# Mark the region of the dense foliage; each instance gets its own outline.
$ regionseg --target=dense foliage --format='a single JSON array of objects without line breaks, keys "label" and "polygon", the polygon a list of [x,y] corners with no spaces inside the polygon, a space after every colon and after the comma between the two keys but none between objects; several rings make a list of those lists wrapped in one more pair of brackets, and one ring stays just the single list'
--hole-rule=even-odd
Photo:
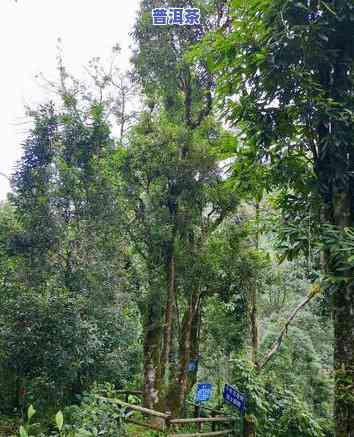
[{"label": "dense foliage", "polygon": [[[119,389],[137,389],[143,396],[130,396],[129,401],[179,417],[192,414],[196,382],[212,382],[214,389],[209,405],[237,417],[235,432],[245,436],[284,437],[348,437],[354,432],[353,357],[354,270],[353,47],[354,4],[350,1],[299,1],[271,0],[195,1],[202,14],[199,26],[151,26],[151,10],[157,2],[142,0],[133,32],[132,74],[122,75],[116,67],[107,70],[96,57],[87,68],[91,83],[71,77],[58,56],[59,85],[52,84],[57,98],[27,113],[33,125],[23,145],[23,154],[12,177],[12,192],[0,208],[0,417],[3,423],[22,423],[19,435],[124,436],[139,432],[127,425],[130,410],[120,410],[97,396],[120,397]],[[247,397],[244,416],[223,403],[223,384],[232,384]],[[190,2],[158,2],[161,7],[188,7]],[[135,110],[127,103],[135,99]]]}]

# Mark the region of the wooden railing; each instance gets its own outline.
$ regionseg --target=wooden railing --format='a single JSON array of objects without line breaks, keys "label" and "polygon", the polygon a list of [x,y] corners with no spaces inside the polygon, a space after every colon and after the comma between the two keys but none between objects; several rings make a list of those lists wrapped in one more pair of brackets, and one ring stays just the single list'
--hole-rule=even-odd
[{"label": "wooden railing", "polygon": [[137,412],[149,417],[160,419],[161,425],[157,425],[152,423],[139,422],[129,416],[126,416],[126,421],[134,424],[140,426],[145,427],[161,432],[165,432],[167,428],[166,427],[166,423],[170,418],[170,416],[164,413],[142,407],[138,405],[131,404],[116,398],[108,398],[101,396],[96,397],[101,400],[110,402],[115,404],[126,409],[130,412]]},{"label": "wooden railing", "polygon": [[[171,419],[169,422],[171,428],[174,426],[184,426],[189,424],[198,425],[198,432],[194,433],[181,434],[179,433],[173,433],[169,432],[167,437],[195,437],[202,436],[207,437],[229,435],[234,431],[230,428],[216,431],[214,427],[217,423],[222,424],[229,422],[229,423],[234,421],[234,418],[220,416],[220,417],[201,418],[201,417],[196,418],[180,419]],[[213,426],[212,431],[206,431],[202,432],[202,424],[212,424]]]},{"label": "wooden railing", "polygon": [[[126,409],[125,420],[135,425],[147,428],[159,432],[168,437],[209,437],[226,436],[231,434],[234,430],[229,426],[235,421],[234,417],[219,415],[211,417],[179,418],[174,418],[167,414],[136,405],[114,398],[108,398],[101,396],[96,396],[100,400],[113,403],[122,409]],[[178,428],[188,426],[193,425],[197,428],[197,432],[178,433]],[[131,417],[136,413],[140,413],[144,416],[150,417],[148,422],[143,422]],[[127,395],[132,394],[140,395],[142,392],[120,391],[120,394]],[[216,430],[216,425],[225,426],[227,423],[229,428]],[[211,424],[212,430],[203,430],[203,425]]]}]

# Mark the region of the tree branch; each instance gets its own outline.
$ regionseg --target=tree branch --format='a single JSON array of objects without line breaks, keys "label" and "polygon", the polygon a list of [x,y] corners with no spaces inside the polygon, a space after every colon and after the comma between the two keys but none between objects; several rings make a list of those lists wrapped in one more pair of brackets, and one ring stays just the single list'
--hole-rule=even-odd
[{"label": "tree branch", "polygon": [[10,181],[10,178],[4,173],[0,172],[0,175],[4,177],[9,181]]},{"label": "tree branch", "polygon": [[257,367],[259,373],[268,363],[272,358],[280,349],[282,342],[283,338],[287,335],[288,328],[290,324],[294,319],[300,310],[304,308],[316,295],[320,293],[320,282],[315,282],[311,287],[310,291],[306,298],[296,307],[287,320],[276,341],[274,342],[272,347],[260,362]]}]

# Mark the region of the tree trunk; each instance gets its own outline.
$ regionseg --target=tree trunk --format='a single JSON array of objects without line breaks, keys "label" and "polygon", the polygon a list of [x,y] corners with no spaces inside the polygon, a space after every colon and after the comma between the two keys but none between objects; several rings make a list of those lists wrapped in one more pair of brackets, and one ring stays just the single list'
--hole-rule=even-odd
[{"label": "tree trunk", "polygon": [[[348,138],[343,135],[347,128],[338,118],[332,118],[328,117],[318,128],[318,155],[315,159],[315,171],[318,178],[323,207],[323,215],[327,223],[334,225],[341,231],[348,226],[353,226],[354,214],[353,181],[354,162],[353,157],[353,145],[348,143]],[[342,281],[337,287],[333,297],[333,315],[335,340],[334,351],[335,391],[335,404],[334,408],[336,437],[354,437],[354,288],[352,280],[349,284]],[[342,51],[344,47],[338,46],[337,61],[330,66],[326,65],[321,70],[320,80],[324,90],[328,90],[328,96],[340,103],[345,103],[347,98],[347,68]],[[335,266],[329,262],[331,253],[324,253],[322,268],[334,277],[342,276],[343,272],[338,272]],[[346,276],[352,278],[353,272],[346,272]]]},{"label": "tree trunk", "polygon": [[[253,278],[253,283],[250,292],[251,313],[250,317],[251,327],[252,352],[252,360],[257,368],[258,362],[258,358],[259,336],[258,332],[257,309],[257,287],[256,278]],[[257,201],[256,206],[256,250],[259,251],[259,204]]]},{"label": "tree trunk", "polygon": [[165,312],[165,319],[163,329],[163,344],[159,368],[160,370],[159,380],[161,385],[159,388],[161,394],[158,407],[160,411],[165,411],[166,407],[165,402],[165,394],[169,378],[170,380],[170,365],[172,345],[173,324],[175,319],[176,289],[176,275],[175,256],[172,254],[169,259],[168,266],[168,288]]},{"label": "tree trunk", "polygon": [[150,409],[155,409],[160,399],[159,386],[160,388],[160,371],[159,364],[160,366],[162,326],[161,325],[161,310],[159,300],[159,294],[156,292],[152,292],[148,299],[147,310],[144,329],[145,334],[144,341],[144,405]]},{"label": "tree trunk", "polygon": [[257,311],[257,289],[256,284],[252,284],[251,290],[251,294],[250,298],[251,302],[251,316],[250,314],[251,322],[251,328],[252,348],[252,361],[255,365],[257,368],[258,360],[258,334]]},{"label": "tree trunk", "polygon": [[[354,287],[352,279],[349,284],[342,283],[335,292],[334,299],[334,328],[335,340],[334,357],[335,379],[335,411],[336,437],[354,437]],[[335,186],[333,200],[333,212],[335,223],[342,231],[345,226],[353,225],[351,215],[350,190],[338,192]],[[352,278],[353,272],[347,271],[346,276]],[[333,274],[337,274],[334,270]]]},{"label": "tree trunk", "polygon": [[191,330],[191,344],[190,361],[192,360],[197,362],[197,368],[192,372],[188,372],[188,377],[187,392],[188,394],[197,381],[199,352],[201,321],[202,316],[200,307],[199,306],[193,318]]},{"label": "tree trunk", "polygon": [[350,286],[346,287],[344,286],[336,292],[334,299],[334,326],[335,340],[334,357],[335,379],[335,409],[336,437],[354,437],[354,287]]},{"label": "tree trunk", "polygon": [[197,292],[193,291],[187,308],[184,315],[182,325],[182,329],[179,352],[179,359],[177,377],[174,382],[171,382],[167,397],[167,403],[172,414],[175,417],[179,416],[182,410],[184,401],[188,391],[188,364],[191,358],[192,344],[192,333],[193,321],[198,312],[198,297]]},{"label": "tree trunk", "polygon": [[[259,337],[258,331],[257,308],[257,285],[256,278],[254,276],[250,291],[250,296],[251,312],[250,316],[251,330],[252,356],[252,361],[258,371],[258,359]],[[256,422],[248,420],[247,416],[243,418],[244,426],[244,437],[256,437]],[[258,253],[259,247],[259,224],[260,206],[258,200],[255,205],[256,211],[256,250]]]},{"label": "tree trunk", "polygon": [[244,437],[256,437],[256,425],[254,421],[251,421],[247,419],[247,415],[243,420],[244,426]]},{"label": "tree trunk", "polygon": [[168,269],[169,287],[167,295],[167,299],[165,311],[164,336],[162,353],[161,354],[161,372],[160,370],[161,377],[161,381],[164,385],[165,380],[165,376],[168,372],[170,351],[171,351],[172,335],[173,321],[175,313],[175,282],[176,278],[175,267],[175,258],[173,254],[170,258],[169,263]]}]

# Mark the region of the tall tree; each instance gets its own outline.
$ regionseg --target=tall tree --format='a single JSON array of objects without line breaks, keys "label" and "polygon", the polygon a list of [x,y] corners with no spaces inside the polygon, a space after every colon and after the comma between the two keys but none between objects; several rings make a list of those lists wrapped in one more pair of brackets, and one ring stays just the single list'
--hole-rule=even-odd
[{"label": "tall tree", "polygon": [[[202,38],[208,28],[212,28],[222,19],[224,2],[207,5],[200,1],[193,6],[201,8],[201,25],[191,26],[158,27],[152,25],[151,12],[156,5],[156,1],[144,0],[142,4],[133,34],[136,44],[133,60],[135,68],[135,77],[144,89],[150,111],[144,121],[143,136],[140,141],[150,159],[149,165],[137,174],[150,173],[145,176],[143,200],[140,195],[140,213],[141,219],[148,210],[146,203],[160,216],[156,223],[163,221],[167,231],[159,243],[165,269],[164,276],[167,280],[163,301],[157,293],[146,310],[146,314],[151,314],[146,325],[145,352],[145,400],[147,405],[168,408],[175,414],[180,412],[190,385],[187,380],[188,364],[193,355],[192,346],[197,346],[198,321],[203,286],[198,280],[199,259],[198,254],[208,236],[235,206],[232,196],[227,196],[215,158],[215,151],[223,140],[220,129],[212,120],[212,95],[213,81],[206,64],[202,62],[191,64],[185,58],[188,49]],[[179,295],[184,295],[184,314],[181,321],[179,344],[174,346],[173,337]],[[189,2],[160,2],[159,7],[187,7]],[[177,370],[174,371],[170,361],[178,348]],[[164,390],[159,389],[163,381],[167,387],[161,401],[161,394]],[[160,319],[164,321],[162,332],[161,326],[154,321]],[[146,150],[146,145],[154,146],[154,152]],[[159,202],[150,198],[158,195]],[[166,131],[157,125],[166,125]],[[153,188],[157,181],[160,189]],[[145,142],[151,136],[150,143]],[[190,264],[184,264],[188,258]],[[167,160],[174,166],[167,165]],[[161,113],[158,119],[156,113]]]},{"label": "tall tree", "polygon": [[152,114],[148,112],[131,132],[126,150],[119,149],[117,153],[116,166],[111,169],[111,175],[118,175],[118,192],[127,214],[126,231],[135,254],[143,267],[140,278],[142,295],[141,300],[142,315],[144,319],[144,391],[146,404],[150,407],[158,407],[179,414],[186,396],[192,385],[192,379],[188,377],[189,361],[198,359],[199,334],[201,319],[201,306],[205,296],[211,292],[203,266],[205,262],[204,256],[209,238],[222,222],[234,209],[237,203],[234,194],[229,192],[211,149],[215,146],[214,137],[211,143],[207,134],[211,127],[218,129],[212,120],[206,121],[189,136],[188,155],[182,158],[186,132],[184,126],[178,126],[163,111]]}]

